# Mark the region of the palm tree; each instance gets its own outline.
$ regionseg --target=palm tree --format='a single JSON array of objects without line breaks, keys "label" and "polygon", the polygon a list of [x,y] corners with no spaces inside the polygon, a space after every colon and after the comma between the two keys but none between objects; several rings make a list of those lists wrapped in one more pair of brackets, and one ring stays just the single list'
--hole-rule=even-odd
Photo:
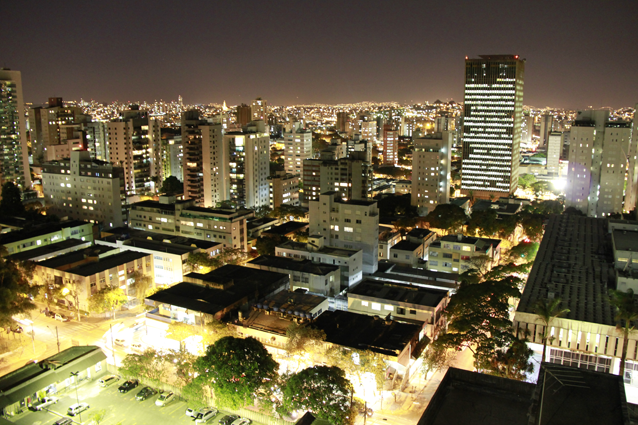
[{"label": "palm tree", "polygon": [[534,308],[535,312],[544,324],[544,329],[542,333],[543,347],[542,358],[541,363],[545,362],[547,341],[549,337],[550,324],[554,318],[559,317],[570,312],[570,310],[565,308],[560,308],[561,298],[554,298],[552,299],[546,299],[538,300]]},{"label": "palm tree", "polygon": [[620,371],[620,375],[624,380],[624,374],[626,359],[629,334],[636,329],[635,328],[634,321],[638,320],[638,307],[635,302],[633,289],[628,289],[626,293],[618,290],[610,290],[610,299],[611,303],[616,309],[616,314],[614,319],[617,323],[617,329],[623,331],[623,345],[621,357]]}]

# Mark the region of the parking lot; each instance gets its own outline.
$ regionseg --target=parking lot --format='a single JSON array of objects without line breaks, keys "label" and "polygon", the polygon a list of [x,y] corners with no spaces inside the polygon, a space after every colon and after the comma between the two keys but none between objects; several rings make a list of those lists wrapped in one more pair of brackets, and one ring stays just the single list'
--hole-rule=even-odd
[{"label": "parking lot", "polygon": [[[185,415],[187,404],[177,398],[165,407],[156,406],[155,402],[160,395],[156,394],[143,401],[135,401],[135,396],[143,386],[143,384],[123,394],[118,392],[118,387],[125,381],[122,379],[106,388],[99,387],[97,380],[80,385],[78,392],[79,401],[88,403],[91,408],[81,413],[81,421],[79,416],[71,418],[77,423],[87,423],[93,414],[102,409],[106,409],[106,415],[101,424],[110,425],[120,424],[131,425],[194,424],[193,419]],[[75,389],[71,389],[68,393],[55,395],[60,398],[59,403],[51,405],[49,411],[30,412],[13,419],[15,423],[23,425],[49,425],[53,424],[62,417],[67,417],[67,409],[73,404],[77,403]],[[226,413],[220,412],[217,416],[207,423],[216,424]]]}]

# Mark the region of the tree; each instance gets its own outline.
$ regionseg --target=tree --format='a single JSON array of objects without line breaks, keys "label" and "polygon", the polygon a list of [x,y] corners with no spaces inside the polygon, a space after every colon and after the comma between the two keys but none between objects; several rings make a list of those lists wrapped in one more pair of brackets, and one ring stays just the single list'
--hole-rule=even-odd
[{"label": "tree", "polygon": [[128,299],[121,288],[106,286],[89,298],[89,306],[90,310],[99,313],[107,311],[112,311],[113,319],[115,319],[115,310],[121,305],[127,302]]},{"label": "tree", "polygon": [[471,216],[467,226],[467,233],[471,235],[477,235],[490,237],[495,235],[499,230],[499,224],[498,215],[496,211],[492,209],[484,210],[474,211]]},{"label": "tree", "polygon": [[105,418],[107,413],[106,409],[101,409],[97,411],[90,415],[89,420],[99,425]]},{"label": "tree", "polygon": [[499,221],[499,225],[498,236],[503,239],[510,239],[514,234],[519,223],[519,219],[518,215],[506,215],[501,217]]},{"label": "tree", "polygon": [[299,410],[310,411],[318,417],[329,421],[334,424],[344,424],[351,423],[353,419],[350,413],[350,403],[351,393],[353,389],[351,383],[346,379],[344,371],[337,367],[323,366],[314,366],[306,369],[290,377],[283,386],[283,408],[289,411]]},{"label": "tree", "polygon": [[132,276],[132,281],[131,286],[134,292],[135,296],[139,301],[141,303],[143,303],[148,291],[152,288],[153,284],[153,277],[144,274],[139,271],[135,271]]},{"label": "tree", "polygon": [[478,367],[489,374],[515,380],[523,381],[527,378],[526,374],[531,373],[534,369],[533,365],[530,360],[534,352],[529,348],[525,339],[514,338],[507,349],[497,350],[495,354],[486,362],[485,362]]},{"label": "tree", "polygon": [[213,257],[206,252],[194,253],[189,254],[187,262],[191,267],[193,271],[197,272],[201,268],[208,268],[210,271],[228,264],[239,265],[245,263],[249,258],[249,254],[239,248],[224,247],[219,253],[219,254]]},{"label": "tree", "polygon": [[392,223],[395,229],[402,235],[406,234],[417,225],[418,219],[414,217],[402,217]]},{"label": "tree", "polygon": [[425,221],[432,227],[444,230],[449,234],[457,231],[461,229],[467,218],[464,210],[459,206],[452,204],[438,204],[435,209],[426,216]]},{"label": "tree", "polygon": [[86,291],[86,287],[84,282],[80,280],[67,280],[61,290],[61,293],[65,298],[70,297],[76,310],[77,316],[77,320],[80,321],[81,320],[80,309],[80,303],[79,305],[81,295]]},{"label": "tree", "polygon": [[492,358],[498,349],[507,348],[513,340],[512,325],[509,312],[509,298],[520,298],[520,287],[522,280],[513,276],[509,276],[499,280],[488,280],[478,283],[470,283],[466,281],[462,281],[456,294],[452,296],[445,313],[449,323],[447,332],[439,336],[440,343],[445,347],[459,350],[463,347],[469,348],[474,354],[476,366],[484,364]]},{"label": "tree", "polygon": [[187,384],[182,388],[182,396],[187,400],[190,407],[194,409],[198,409],[207,405],[206,400],[205,393],[205,389],[209,389],[209,387],[205,377],[200,375],[195,378]]},{"label": "tree", "polygon": [[13,322],[12,316],[24,315],[38,307],[30,300],[39,293],[40,287],[32,283],[33,263],[26,263],[7,258],[7,253],[5,247],[0,247],[0,326],[5,327],[10,326]]},{"label": "tree", "polygon": [[2,198],[0,201],[0,216],[24,216],[26,212],[25,208],[22,202],[20,188],[12,182],[7,182],[2,185],[2,190],[1,194]]},{"label": "tree", "polygon": [[278,365],[271,355],[260,342],[251,337],[244,339],[229,336],[222,338],[207,348],[204,356],[199,358],[195,364],[195,370],[201,375],[206,377],[206,384],[212,387],[217,403],[221,406],[225,406],[235,409],[242,407],[252,400],[256,392],[276,378]]},{"label": "tree", "polygon": [[312,351],[317,349],[323,345],[322,342],[326,340],[326,335],[323,330],[315,329],[308,325],[304,326],[293,322],[286,330],[287,341],[284,349],[291,355],[309,353]]},{"label": "tree", "polygon": [[610,302],[615,307],[616,313],[614,319],[616,321],[618,330],[622,331],[623,335],[623,344],[620,367],[620,375],[624,380],[624,375],[627,351],[629,334],[635,330],[635,321],[638,320],[638,309],[632,288],[630,288],[625,292],[617,290],[610,290]]},{"label": "tree", "polygon": [[387,366],[384,356],[376,352],[368,350],[356,350],[359,357],[359,368],[362,373],[369,373],[373,374],[375,378],[376,388],[377,391],[382,390],[385,380],[385,374]]},{"label": "tree", "polygon": [[272,211],[272,209],[267,206],[261,206],[255,209],[255,217],[260,218],[262,218],[268,216]]},{"label": "tree", "polygon": [[566,308],[561,308],[561,298],[554,298],[552,299],[544,299],[538,300],[534,307],[534,311],[538,316],[544,326],[543,330],[540,334],[543,342],[543,349],[541,363],[545,361],[547,343],[549,336],[550,325],[554,318],[559,317],[570,312],[570,310]]},{"label": "tree", "polygon": [[49,277],[43,284],[41,293],[42,297],[48,308],[50,308],[51,303],[54,299],[63,297],[63,285],[58,281],[53,278]]},{"label": "tree", "polygon": [[527,189],[531,187],[537,181],[536,177],[532,174],[524,174],[520,176],[519,177],[519,186],[523,188],[523,189]]},{"label": "tree", "polygon": [[305,218],[306,212],[303,208],[287,204],[283,204],[273,210],[269,215],[271,217],[276,218],[282,221],[296,220],[301,220]]},{"label": "tree", "polygon": [[195,374],[195,361],[199,358],[182,347],[178,350],[170,350],[164,357],[165,361],[173,367],[174,371],[173,375],[179,387],[183,387],[193,381]]},{"label": "tree", "polygon": [[164,355],[154,349],[150,348],[140,354],[129,354],[122,360],[122,364],[119,368],[119,372],[125,377],[130,378],[138,378],[142,377],[154,382],[158,383],[163,381],[167,374],[166,361]]},{"label": "tree", "polygon": [[525,211],[519,212],[519,215],[521,224],[525,233],[530,240],[536,241],[542,239],[543,231],[543,223],[544,219],[542,215],[532,213]]},{"label": "tree", "polygon": [[438,340],[433,341],[423,353],[423,358],[422,369],[425,376],[431,371],[435,372],[444,367],[450,365],[455,356],[455,352],[449,350]]},{"label": "tree", "polygon": [[275,255],[276,247],[289,240],[287,237],[279,235],[275,235],[271,236],[262,236],[256,239],[255,247],[259,255]]},{"label": "tree", "polygon": [[518,264],[523,263],[533,262],[537,254],[539,247],[539,243],[535,242],[526,242],[524,241],[512,247],[508,253],[508,261],[513,262]]},{"label": "tree", "polygon": [[168,178],[164,180],[162,185],[160,189],[160,192],[168,194],[176,194],[183,193],[184,189],[184,184],[177,177],[173,176],[169,176]]}]

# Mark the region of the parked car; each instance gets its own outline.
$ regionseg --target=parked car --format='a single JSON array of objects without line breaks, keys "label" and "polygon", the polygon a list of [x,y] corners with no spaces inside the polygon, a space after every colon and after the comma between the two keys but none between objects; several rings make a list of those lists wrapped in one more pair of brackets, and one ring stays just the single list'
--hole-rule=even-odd
[{"label": "parked car", "polygon": [[18,326],[13,329],[11,329],[12,332],[17,333],[23,333],[23,328],[20,326]]},{"label": "parked car", "polygon": [[67,322],[71,320],[66,316],[62,314],[58,313],[55,313],[54,319],[57,320],[64,322]]},{"label": "parked car", "polygon": [[30,410],[34,411],[38,411],[51,405],[57,403],[59,399],[56,397],[50,396],[48,396],[34,402],[29,408]]},{"label": "parked car", "polygon": [[102,387],[106,387],[118,381],[119,377],[115,375],[110,375],[105,377],[98,380],[98,384]]},{"label": "parked car", "polygon": [[70,406],[67,412],[69,416],[75,416],[80,413],[86,410],[90,407],[88,403],[81,402],[83,403],[77,403]]},{"label": "parked car", "polygon": [[226,415],[220,419],[218,423],[222,425],[231,425],[232,422],[240,418],[239,417],[238,415]]},{"label": "parked car", "polygon": [[145,400],[153,395],[157,393],[157,391],[150,387],[145,387],[139,391],[136,396],[136,400],[142,401]]},{"label": "parked car", "polygon": [[250,419],[246,418],[240,418],[233,421],[231,425],[247,425],[251,424],[252,421]]},{"label": "parked car", "polygon": [[158,398],[155,403],[156,405],[161,407],[165,406],[174,400],[175,396],[176,395],[172,392],[166,392],[161,394]]},{"label": "parked car", "polygon": [[208,421],[213,419],[220,412],[216,409],[212,408],[201,408],[200,411],[194,418],[196,424],[200,424],[208,422]]},{"label": "parked car", "polygon": [[54,424],[55,425],[68,425],[73,424],[73,421],[69,418],[60,418],[62,419],[58,419]]},{"label": "parked car", "polygon": [[117,390],[121,393],[125,393],[138,386],[140,381],[136,380],[126,380]]}]

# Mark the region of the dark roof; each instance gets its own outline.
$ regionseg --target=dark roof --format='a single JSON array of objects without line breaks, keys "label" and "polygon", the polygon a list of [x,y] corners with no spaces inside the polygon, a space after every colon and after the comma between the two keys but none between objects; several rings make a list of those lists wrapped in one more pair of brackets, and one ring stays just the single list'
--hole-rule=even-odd
[{"label": "dark roof", "polygon": [[296,260],[285,257],[274,256],[270,255],[262,255],[249,262],[248,264],[254,264],[254,265],[293,271],[298,272],[324,276],[336,271],[339,270],[339,266],[320,263],[315,263],[310,260],[305,259],[301,260]]},{"label": "dark roof", "polygon": [[91,242],[78,239],[67,239],[65,240],[61,240],[57,242],[26,251],[17,253],[10,256],[8,258],[21,261],[30,260],[37,257],[48,256],[52,257],[57,252],[64,250],[71,249],[75,247],[80,247],[84,245],[90,245]]},{"label": "dark roof", "polygon": [[418,243],[412,242],[408,240],[402,240],[390,248],[391,252],[393,250],[397,250],[413,252],[414,251],[418,248],[424,244],[422,243]]},{"label": "dark roof", "polygon": [[178,244],[168,243],[160,241],[149,240],[140,238],[132,238],[125,241],[124,245],[131,247],[137,247],[139,248],[178,255],[183,255],[192,252],[199,248]]},{"label": "dark roof", "polygon": [[184,209],[183,212],[188,212],[190,211],[211,214],[229,216],[237,215],[238,216],[246,215],[252,213],[252,210],[242,209],[236,209],[238,210],[230,209],[222,209],[208,208],[192,206]]},{"label": "dark roof", "polygon": [[132,210],[137,207],[141,207],[158,209],[165,210],[175,211],[175,203],[161,203],[158,201],[148,200],[138,202],[131,205]]},{"label": "dark roof", "polygon": [[448,290],[426,288],[411,285],[399,284],[369,279],[365,279],[354,287],[350,289],[348,294],[360,295],[375,298],[401,302],[430,307],[436,307],[448,294]]},{"label": "dark roof", "polygon": [[59,223],[49,223],[33,227],[18,231],[15,231],[0,235],[0,245],[8,244],[22,240],[60,231],[67,228],[80,226],[90,224],[89,222],[74,220],[70,220]]},{"label": "dark roof", "polygon": [[613,240],[615,249],[621,251],[638,251],[638,231],[616,229],[613,232]]},{"label": "dark roof", "polygon": [[263,218],[259,218],[251,220],[247,222],[247,228],[248,230],[252,230],[252,229],[274,223],[278,221],[277,219],[269,217],[261,217]]},{"label": "dark roof", "polygon": [[126,251],[116,254],[110,255],[99,260],[98,262],[90,263],[67,270],[68,273],[70,273],[82,276],[90,276],[95,274],[129,262],[149,256],[153,256],[150,254],[132,251]]},{"label": "dark roof", "polygon": [[372,276],[382,276],[382,274],[416,277],[424,279],[433,280],[431,281],[454,283],[459,281],[459,275],[455,273],[451,273],[434,271],[424,269],[420,269],[393,264],[384,260],[379,262],[379,270]]},{"label": "dark roof", "polygon": [[471,237],[463,235],[461,236],[461,240],[459,241],[458,235],[447,235],[440,238],[439,241],[448,242],[458,242],[466,244],[471,244],[476,246],[480,248],[486,248],[491,245],[491,246],[498,247],[502,241],[499,239],[481,238]]},{"label": "dark roof", "polygon": [[184,277],[189,281],[199,281],[203,283],[224,284],[232,284],[236,285],[240,283],[250,283],[265,287],[269,285],[276,284],[283,279],[289,281],[289,275],[281,273],[264,270],[248,267],[233,265],[226,265],[205,274],[194,273],[190,273]]},{"label": "dark roof", "polygon": [[117,253],[120,249],[109,246],[101,245],[95,245],[88,248],[68,253],[39,262],[38,265],[44,267],[54,269],[79,262],[89,257],[98,257]]},{"label": "dark roof", "polygon": [[308,228],[309,223],[294,221],[290,221],[283,224],[276,226],[274,226],[268,230],[263,232],[262,234],[270,234],[283,236]]},{"label": "dark roof", "polygon": [[116,228],[108,229],[108,233],[112,233],[112,236],[103,237],[102,239],[113,243],[118,240],[127,240],[131,238],[138,239],[143,239],[185,246],[194,246],[201,249],[207,250],[214,247],[222,245],[221,243],[185,237],[180,235],[173,235],[161,234],[124,227],[120,227]]},{"label": "dark roof", "polygon": [[428,229],[414,228],[408,232],[407,235],[408,237],[412,237],[424,239],[435,232],[433,232]]},{"label": "dark roof", "polygon": [[377,316],[369,316],[340,310],[324,312],[315,319],[312,326],[326,332],[326,341],[335,344],[358,349],[367,349],[383,354],[396,356],[404,349],[409,342],[418,337],[421,327],[417,325],[382,320]]}]

